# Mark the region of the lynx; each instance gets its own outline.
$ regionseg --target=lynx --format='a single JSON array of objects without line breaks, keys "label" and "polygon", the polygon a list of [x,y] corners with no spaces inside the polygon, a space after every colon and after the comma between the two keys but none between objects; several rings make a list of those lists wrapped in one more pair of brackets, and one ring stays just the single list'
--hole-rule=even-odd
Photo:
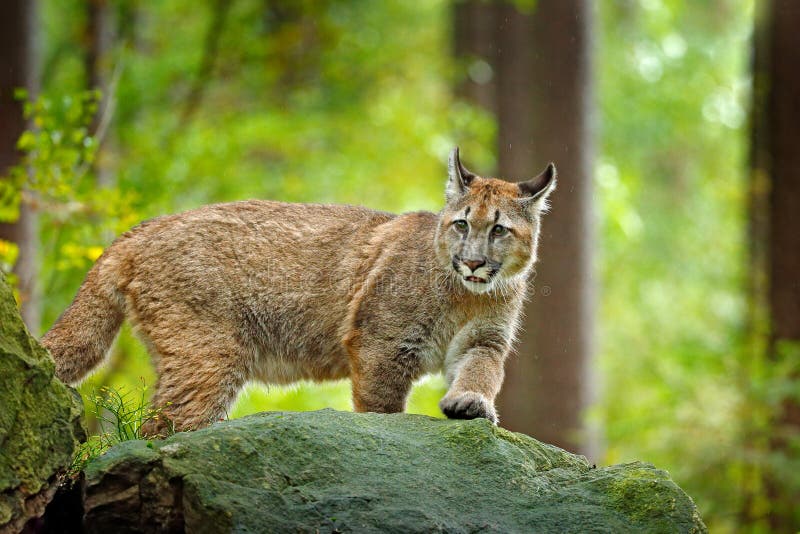
[{"label": "lynx", "polygon": [[[541,216],[557,178],[553,163],[537,177],[519,184],[475,175],[463,166],[456,147],[450,155],[445,207],[439,213],[417,212],[398,215],[345,205],[294,204],[255,200],[212,205],[143,222],[114,241],[91,268],[76,297],[41,341],[55,359],[58,378],[74,384],[101,363],[126,317],[151,354],[158,376],[153,402],[163,408],[176,430],[196,429],[223,417],[239,391],[248,380],[274,384],[351,378],[354,409],[359,412],[403,412],[412,383],[426,373],[444,372],[449,388],[439,407],[450,418],[486,418],[496,424],[499,418],[493,404],[503,382],[505,361],[517,328],[528,277],[536,260]],[[148,430],[159,433],[167,423],[163,419]]]}]

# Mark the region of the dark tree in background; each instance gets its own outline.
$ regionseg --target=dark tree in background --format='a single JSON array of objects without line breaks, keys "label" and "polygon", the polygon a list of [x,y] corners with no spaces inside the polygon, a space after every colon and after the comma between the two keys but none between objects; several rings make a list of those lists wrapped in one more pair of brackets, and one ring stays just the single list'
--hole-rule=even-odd
[{"label": "dark tree in background", "polygon": [[108,60],[107,56],[112,46],[114,39],[114,27],[112,19],[112,13],[107,0],[86,0],[86,21],[83,38],[84,58],[84,68],[88,87],[106,90],[108,83]]},{"label": "dark tree in background", "polygon": [[[24,88],[33,94],[37,85],[37,68],[35,36],[36,0],[7,0],[0,8],[0,176],[5,175],[10,167],[18,163],[19,155],[16,149],[17,140],[27,125],[22,112],[22,102],[14,98],[15,89]],[[36,257],[37,245],[36,217],[29,205],[22,203],[17,221],[0,223],[0,238],[16,244],[19,249],[19,256],[13,272],[18,276],[18,287],[21,299],[21,311],[28,328],[38,334],[40,319],[40,304],[36,286],[37,267],[38,261]]]},{"label": "dark tree in background", "polygon": [[455,55],[461,66],[467,70],[456,89],[458,96],[480,106],[489,112],[495,114],[497,110],[495,77],[492,70],[496,55],[496,5],[490,2],[471,0],[455,2],[453,16],[454,48]]},{"label": "dark tree in background", "polygon": [[[752,163],[751,224],[751,253],[756,304],[760,303],[765,315],[767,359],[770,365],[783,366],[788,358],[795,358],[795,365],[789,365],[791,376],[787,377],[797,385],[800,377],[797,360],[800,349],[800,119],[800,40],[797,33],[800,22],[800,3],[793,0],[773,0],[762,4],[763,9],[756,22],[755,42]],[[800,514],[790,500],[782,497],[792,491],[783,461],[797,454],[800,447],[800,405],[797,398],[787,395],[780,401],[770,442],[773,458],[766,472],[766,486],[773,508],[770,514],[770,525],[775,531],[793,532],[800,528]]]},{"label": "dark tree in background", "polygon": [[[590,456],[596,455],[595,440],[583,423],[583,412],[590,402],[594,381],[590,375],[593,331],[592,230],[591,173],[593,150],[591,130],[592,87],[591,74],[591,42],[592,6],[584,0],[539,0],[528,13],[513,3],[472,1],[456,3],[454,15],[455,53],[468,59],[470,80],[461,84],[460,93],[498,117],[498,176],[521,180],[537,173],[547,162],[554,161],[559,171],[559,187],[551,198],[553,209],[545,218],[535,279],[517,352],[507,363],[507,376],[498,402],[503,426]],[[491,80],[483,74],[485,63],[490,67]]]}]

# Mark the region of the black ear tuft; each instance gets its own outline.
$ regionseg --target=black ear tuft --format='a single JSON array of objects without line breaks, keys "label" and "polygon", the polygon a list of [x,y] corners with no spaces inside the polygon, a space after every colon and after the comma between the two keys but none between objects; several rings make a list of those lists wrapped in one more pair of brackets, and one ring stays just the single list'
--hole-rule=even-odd
[{"label": "black ear tuft", "polygon": [[551,162],[541,174],[530,180],[518,184],[521,199],[528,200],[535,200],[546,197],[555,187],[557,172],[554,164]]},{"label": "black ear tuft", "polygon": [[466,193],[471,183],[477,175],[466,169],[460,160],[459,148],[455,147],[451,152],[448,164],[448,171],[449,177],[446,192],[447,200],[453,200]]}]

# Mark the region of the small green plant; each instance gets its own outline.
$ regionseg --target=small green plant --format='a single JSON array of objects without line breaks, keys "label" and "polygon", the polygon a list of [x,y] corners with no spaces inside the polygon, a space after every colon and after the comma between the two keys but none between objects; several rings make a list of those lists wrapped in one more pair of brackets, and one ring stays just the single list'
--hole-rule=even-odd
[{"label": "small green plant", "polygon": [[163,412],[165,406],[152,408],[148,405],[146,395],[147,387],[142,380],[142,387],[135,390],[116,389],[102,386],[92,399],[94,406],[92,412],[100,424],[100,433],[89,437],[80,447],[68,471],[71,478],[75,478],[91,460],[103,454],[114,445],[126,441],[152,438],[144,432],[145,426],[148,422],[163,419],[169,422],[167,432],[168,436],[174,433],[174,427]]}]

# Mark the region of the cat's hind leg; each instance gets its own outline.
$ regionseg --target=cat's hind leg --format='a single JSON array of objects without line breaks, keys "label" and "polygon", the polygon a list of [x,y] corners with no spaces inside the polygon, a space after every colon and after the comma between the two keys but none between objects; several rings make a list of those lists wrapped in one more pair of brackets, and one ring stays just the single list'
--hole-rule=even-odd
[{"label": "cat's hind leg", "polygon": [[225,417],[237,394],[249,378],[246,352],[225,325],[196,318],[184,325],[171,324],[167,332],[152,327],[143,335],[151,349],[158,378],[152,402],[153,409],[159,412],[159,417],[148,422],[143,430],[146,435],[163,435],[171,430],[178,431],[192,430],[204,427]]}]

